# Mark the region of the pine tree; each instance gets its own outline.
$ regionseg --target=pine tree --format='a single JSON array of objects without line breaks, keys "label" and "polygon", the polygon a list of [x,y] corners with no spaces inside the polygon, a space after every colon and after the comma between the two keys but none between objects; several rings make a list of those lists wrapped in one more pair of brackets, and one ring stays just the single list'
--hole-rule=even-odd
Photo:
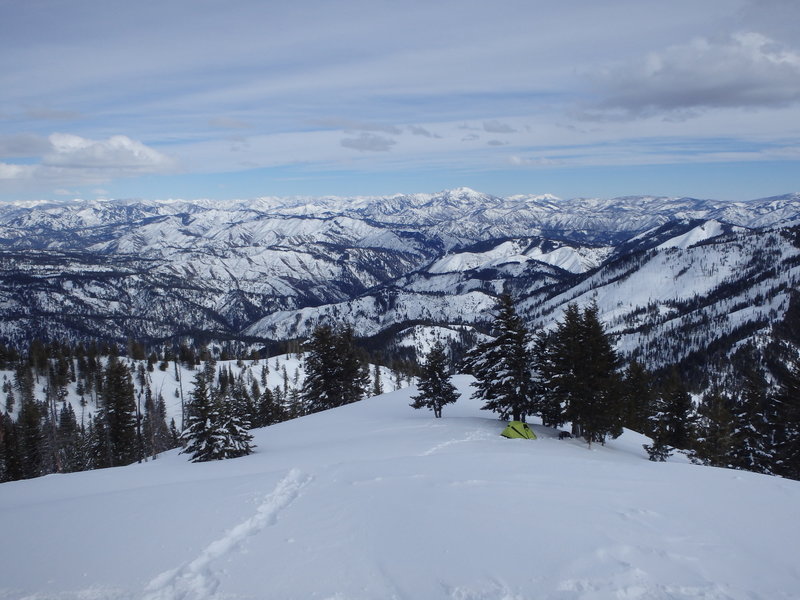
[{"label": "pine tree", "polygon": [[182,453],[191,454],[191,462],[202,462],[244,456],[252,451],[252,438],[247,429],[247,423],[236,414],[231,386],[226,387],[226,396],[220,395],[219,390],[213,386],[215,375],[215,363],[208,359],[203,370],[196,374],[188,408],[187,426],[182,435],[185,445]]},{"label": "pine tree", "polygon": [[422,408],[427,408],[433,411],[436,418],[440,418],[443,406],[457,401],[459,395],[455,387],[451,382],[447,355],[441,343],[437,341],[427,354],[417,386],[419,393],[410,397],[413,401],[410,406],[417,409]]},{"label": "pine tree", "polygon": [[729,467],[733,444],[734,423],[731,410],[733,402],[730,398],[715,386],[706,393],[698,406],[697,439],[695,446],[694,459],[708,465],[719,467]]},{"label": "pine tree", "polygon": [[675,449],[688,449],[694,440],[693,429],[694,420],[692,399],[687,390],[676,369],[673,369],[667,382],[657,396],[653,405],[653,411],[649,418],[650,422],[650,433],[653,439],[653,445],[643,445],[650,456],[650,460],[663,461],[672,454]]},{"label": "pine tree", "polygon": [[478,345],[469,355],[467,359],[468,367],[475,378],[473,398],[484,401],[482,409],[496,412],[501,419],[525,420],[526,415],[535,412],[534,384],[531,375],[531,362],[532,356],[528,348],[529,340],[528,332],[521,319],[516,312],[512,298],[507,294],[502,294],[499,299],[498,313],[494,322],[495,339]]},{"label": "pine tree", "polygon": [[90,464],[92,469],[99,469],[113,466],[111,447],[105,420],[102,415],[98,413],[92,418],[90,414],[90,426],[87,434],[89,441]]},{"label": "pine tree", "polygon": [[191,454],[191,462],[203,462],[222,458],[222,446],[226,439],[227,434],[223,427],[222,417],[219,405],[212,396],[208,370],[204,370],[197,373],[194,378],[194,385],[187,408],[186,427],[181,436],[184,442],[184,447],[181,453]]},{"label": "pine tree", "polygon": [[628,364],[623,377],[621,390],[623,411],[623,425],[632,430],[645,434],[649,433],[649,427],[648,416],[651,412],[653,403],[655,399],[652,377],[642,364],[635,360]]},{"label": "pine tree", "polygon": [[145,405],[144,416],[142,422],[142,426],[145,454],[155,459],[159,454],[173,447],[170,431],[166,421],[166,406],[163,398],[160,394],[158,399],[154,401],[149,385],[145,391]]},{"label": "pine tree", "polygon": [[110,446],[111,466],[127,465],[140,459],[141,455],[137,437],[137,413],[133,381],[128,367],[120,360],[113,355],[109,357],[103,380],[103,391],[101,397],[101,412],[105,422],[106,432]]},{"label": "pine tree", "polygon": [[58,450],[62,472],[77,472],[85,469],[86,462],[86,458],[83,453],[81,434],[74,411],[70,403],[64,403],[59,415],[58,432]]},{"label": "pine tree", "polygon": [[45,437],[42,430],[42,415],[38,404],[34,400],[23,397],[17,423],[18,429],[18,445],[20,460],[22,467],[22,478],[28,478],[37,477],[46,473],[44,466],[45,462],[42,453],[43,443]]},{"label": "pine tree", "polygon": [[[307,353],[305,360],[305,378],[301,395],[306,413],[312,413],[337,407],[361,400],[369,387],[369,373],[355,345],[352,328],[347,327],[337,330],[325,325],[315,327],[306,346]],[[284,389],[284,396],[288,395],[288,389]]]},{"label": "pine tree", "polygon": [[542,392],[540,407],[544,422],[551,426],[559,426],[568,421],[572,422],[573,435],[582,437],[590,444],[594,442],[604,443],[606,436],[617,437],[622,433],[622,423],[625,411],[621,390],[620,376],[617,371],[619,360],[609,338],[599,320],[597,306],[593,303],[581,312],[576,305],[568,305],[561,320],[557,325],[555,331],[537,343],[536,361]]},{"label": "pine tree", "polygon": [[[534,355],[537,375],[541,392],[541,398],[539,402],[539,409],[544,426],[560,427],[568,420],[566,414],[568,408],[580,394],[581,360],[581,314],[576,304],[570,304],[566,307],[561,321],[557,322],[556,329],[551,333],[540,333],[537,337]],[[577,424],[573,429],[574,434],[579,435]]]},{"label": "pine tree", "polygon": [[23,462],[20,450],[20,445],[18,432],[19,428],[14,422],[8,414],[0,413],[0,461],[0,482],[22,479],[25,475]]},{"label": "pine tree", "polygon": [[265,388],[258,400],[255,427],[264,427],[281,422],[287,418],[286,412],[283,406],[277,402],[273,393],[267,386]]},{"label": "pine tree", "polygon": [[730,464],[735,468],[765,473],[770,473],[772,466],[772,439],[769,420],[767,415],[769,400],[767,386],[763,373],[759,369],[757,361],[753,360],[745,361],[738,395],[734,400],[733,421],[734,419],[733,448]]},{"label": "pine tree", "polygon": [[340,400],[337,396],[336,382],[337,374],[337,362],[335,336],[333,329],[329,326],[322,325],[316,327],[306,345],[307,353],[304,361],[305,369],[305,379],[303,384],[302,397],[304,412],[309,414],[337,406]]},{"label": "pine tree", "polygon": [[373,383],[372,396],[378,396],[384,393],[381,377],[381,369],[379,365],[375,363],[373,373]]}]

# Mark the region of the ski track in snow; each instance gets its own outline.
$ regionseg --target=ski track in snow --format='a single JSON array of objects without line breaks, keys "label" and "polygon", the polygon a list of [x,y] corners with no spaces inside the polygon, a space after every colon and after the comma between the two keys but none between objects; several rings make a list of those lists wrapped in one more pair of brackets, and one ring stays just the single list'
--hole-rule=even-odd
[{"label": "ski track in snow", "polygon": [[447,447],[452,445],[487,439],[493,438],[493,436],[489,436],[484,430],[476,430],[471,432],[465,437],[461,439],[452,439],[441,443],[434,446],[420,454],[420,456],[429,456]]},{"label": "ski track in snow", "polygon": [[143,600],[202,600],[213,599],[220,582],[212,563],[235,551],[249,537],[276,523],[278,514],[289,506],[299,495],[302,489],[311,482],[312,477],[293,468],[277,485],[258,507],[256,514],[231,529],[222,537],[212,542],[193,560],[177,568],[165,572],[153,579],[146,587]]}]

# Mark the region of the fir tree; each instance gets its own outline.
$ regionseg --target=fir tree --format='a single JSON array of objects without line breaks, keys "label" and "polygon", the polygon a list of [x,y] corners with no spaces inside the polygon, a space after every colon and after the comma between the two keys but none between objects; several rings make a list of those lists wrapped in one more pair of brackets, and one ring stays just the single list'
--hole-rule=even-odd
[{"label": "fir tree", "polygon": [[525,420],[526,415],[535,412],[534,384],[531,375],[531,354],[528,348],[529,340],[528,332],[521,319],[517,314],[511,297],[504,293],[499,299],[498,313],[494,322],[494,340],[480,344],[469,355],[467,359],[469,369],[475,378],[473,398],[484,401],[482,409],[496,412],[501,419]]},{"label": "fir tree", "polygon": [[619,360],[609,338],[599,320],[597,304],[591,304],[581,312],[576,305],[568,305],[563,317],[552,334],[540,340],[537,345],[537,368],[541,377],[542,399],[540,406],[544,422],[551,426],[559,426],[568,421],[572,422],[573,435],[582,437],[590,444],[594,442],[604,443],[606,436],[617,437],[622,433],[622,423],[625,413],[621,391],[620,377],[617,371]]},{"label": "fir tree", "polygon": [[436,418],[440,418],[443,406],[457,401],[459,395],[455,387],[451,382],[447,355],[441,343],[437,341],[427,355],[422,370],[417,386],[419,393],[411,397],[413,401],[410,406],[417,409],[422,408],[427,408],[433,411]]},{"label": "fir tree", "polygon": [[[536,371],[541,389],[541,398],[539,402],[539,409],[544,426],[561,427],[567,420],[566,411],[580,394],[581,347],[581,314],[576,304],[569,304],[565,309],[562,320],[558,322],[554,331],[550,334],[542,333],[537,336],[535,347],[535,359]],[[578,436],[577,426],[572,431]]]},{"label": "fir tree", "polygon": [[72,405],[69,403],[64,403],[59,415],[58,432],[58,444],[59,462],[62,472],[75,472],[85,470],[86,458],[83,453],[82,437]]},{"label": "fir tree", "polygon": [[623,425],[632,430],[645,434],[649,433],[649,424],[648,417],[655,399],[652,377],[642,364],[634,360],[627,367],[623,376],[621,390],[623,411]]},{"label": "fir tree", "polygon": [[[348,327],[334,331],[330,326],[322,325],[315,328],[306,346],[308,354],[305,359],[305,376],[301,397],[307,414],[340,406],[361,400],[369,386],[369,373],[355,345],[352,329]],[[288,385],[283,394],[288,396]]]},{"label": "fir tree", "polygon": [[9,415],[0,413],[0,482],[22,479],[25,475],[24,467],[20,450],[20,445],[18,433],[19,429]]},{"label": "fir tree", "polygon": [[255,427],[265,427],[283,421],[287,416],[283,406],[277,402],[273,393],[267,386],[259,398],[257,407]]},{"label": "fir tree", "polygon": [[100,413],[90,416],[90,424],[88,434],[90,459],[91,469],[97,469],[104,468],[113,466],[111,447],[105,420]]},{"label": "fir tree", "polygon": [[734,400],[733,421],[734,419],[733,448],[730,464],[735,468],[765,473],[771,473],[772,455],[772,439],[769,420],[767,414],[769,401],[767,384],[756,360],[753,358],[745,362],[738,395]]},{"label": "fir tree", "polygon": [[644,446],[652,460],[663,461],[673,453],[674,449],[688,449],[694,439],[693,429],[694,425],[693,406],[692,400],[676,369],[673,369],[667,382],[656,398],[650,418],[650,430],[653,440],[653,444]]},{"label": "fir tree", "polygon": [[44,466],[45,462],[42,452],[45,435],[42,430],[42,415],[38,404],[33,400],[23,396],[17,423],[18,427],[18,445],[20,460],[22,467],[22,478],[28,478],[37,477],[46,473]]},{"label": "fir tree", "polygon": [[705,464],[718,467],[729,467],[733,444],[734,423],[731,409],[733,404],[731,399],[715,386],[704,395],[698,407],[697,436],[693,458]]},{"label": "fir tree", "polygon": [[376,396],[380,395],[384,393],[381,377],[381,369],[379,365],[375,363],[373,373],[373,384],[372,395]]},{"label": "fir tree", "polygon": [[127,465],[141,458],[140,448],[137,439],[137,427],[138,423],[133,381],[128,367],[121,360],[111,355],[104,373],[103,390],[101,397],[101,410],[110,447],[111,466]]},{"label": "fir tree", "polygon": [[142,425],[145,453],[155,459],[158,454],[174,447],[166,420],[166,408],[163,397],[159,395],[158,399],[154,401],[149,385],[145,393],[145,407]]},{"label": "fir tree", "polygon": [[184,442],[184,447],[181,453],[191,454],[191,462],[203,462],[221,458],[220,449],[226,435],[222,428],[222,419],[218,404],[212,397],[211,388],[207,372],[201,371],[195,375],[192,390],[187,408],[186,426],[181,436]]},{"label": "fir tree", "polygon": [[213,386],[215,371],[214,362],[209,360],[202,371],[196,374],[187,413],[187,426],[182,435],[185,445],[182,453],[191,454],[191,462],[202,462],[242,456],[251,452],[251,437],[244,422],[236,416],[230,402],[226,403]]}]

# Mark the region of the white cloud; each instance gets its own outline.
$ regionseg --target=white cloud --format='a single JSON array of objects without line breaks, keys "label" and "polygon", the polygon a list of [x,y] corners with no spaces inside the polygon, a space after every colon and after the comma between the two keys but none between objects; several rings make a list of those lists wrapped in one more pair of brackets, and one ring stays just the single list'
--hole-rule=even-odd
[{"label": "white cloud", "polygon": [[0,180],[17,180],[30,178],[33,172],[34,167],[27,165],[19,165],[4,163],[0,162]]},{"label": "white cloud", "polygon": [[107,170],[115,176],[161,172],[165,171],[172,165],[172,161],[165,155],[135,140],[123,135],[116,135],[104,140],[93,140],[70,134],[55,133],[48,137],[52,148],[42,158],[42,165],[48,167],[58,167],[64,169]]},{"label": "white cloud", "polygon": [[63,192],[71,194],[70,187],[88,184],[95,185],[121,178],[153,173],[164,173],[174,169],[175,163],[171,158],[127,136],[119,135],[101,140],[94,140],[70,134],[54,133],[45,140],[33,137],[6,138],[6,149],[30,160],[31,149],[39,152],[32,164],[14,164],[0,162],[0,177],[6,187],[12,186],[16,183],[31,187],[56,189],[56,194]]},{"label": "white cloud", "polygon": [[698,111],[719,108],[755,108],[787,106],[800,102],[800,53],[759,33],[736,33],[721,39],[699,37],[686,44],[672,46],[660,52],[651,53],[638,61],[617,65],[594,77],[604,99],[590,109],[585,116],[602,118],[617,117],[624,118],[666,113],[679,118],[695,116]]}]

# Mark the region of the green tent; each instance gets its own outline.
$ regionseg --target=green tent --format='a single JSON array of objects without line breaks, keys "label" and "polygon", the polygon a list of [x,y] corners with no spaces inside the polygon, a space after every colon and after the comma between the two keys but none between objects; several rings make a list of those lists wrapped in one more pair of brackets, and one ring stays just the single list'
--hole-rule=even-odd
[{"label": "green tent", "polygon": [[510,421],[507,427],[502,431],[501,435],[508,438],[536,439],[536,435],[534,433],[526,423],[519,421]]}]

